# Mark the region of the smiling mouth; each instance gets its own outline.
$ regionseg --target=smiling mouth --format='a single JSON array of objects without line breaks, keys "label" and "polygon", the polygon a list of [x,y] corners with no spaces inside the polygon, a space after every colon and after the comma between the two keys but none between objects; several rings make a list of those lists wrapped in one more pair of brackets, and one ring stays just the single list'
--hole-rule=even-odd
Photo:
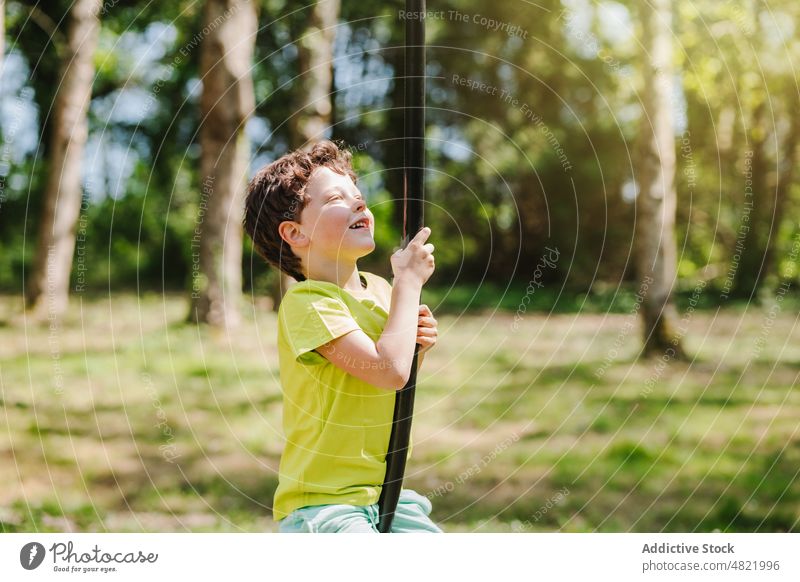
[{"label": "smiling mouth", "polygon": [[368,228],[369,224],[368,220],[364,219],[363,219],[352,225],[348,229],[355,230],[361,229],[365,228]]}]

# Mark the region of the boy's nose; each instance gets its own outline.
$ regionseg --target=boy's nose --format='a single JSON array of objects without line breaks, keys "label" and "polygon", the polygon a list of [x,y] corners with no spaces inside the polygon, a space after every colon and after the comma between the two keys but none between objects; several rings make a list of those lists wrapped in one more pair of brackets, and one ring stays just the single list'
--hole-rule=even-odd
[{"label": "boy's nose", "polygon": [[359,212],[363,211],[366,207],[366,205],[365,201],[361,199],[357,199],[355,204],[354,209],[355,212]]}]

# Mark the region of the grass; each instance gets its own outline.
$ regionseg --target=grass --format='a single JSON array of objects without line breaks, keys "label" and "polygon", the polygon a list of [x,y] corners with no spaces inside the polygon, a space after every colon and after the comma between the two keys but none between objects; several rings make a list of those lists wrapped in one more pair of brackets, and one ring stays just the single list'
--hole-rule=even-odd
[{"label": "grass", "polygon": [[[434,519],[447,531],[800,531],[800,340],[800,328],[788,309],[767,326],[765,309],[753,307],[699,311],[690,320],[685,344],[696,359],[688,363],[637,360],[638,324],[631,313],[526,313],[514,329],[515,299],[506,310],[475,313],[438,307],[436,294],[425,297],[439,319],[440,343],[427,355],[418,386],[412,459],[405,484],[432,498]],[[17,298],[0,297],[0,404],[5,430],[0,430],[0,531],[275,531],[270,512],[282,444],[275,316],[261,302],[249,303],[243,328],[229,336],[183,323],[187,301],[178,295],[123,295],[74,301],[72,311],[57,329],[25,322],[18,313]]]}]

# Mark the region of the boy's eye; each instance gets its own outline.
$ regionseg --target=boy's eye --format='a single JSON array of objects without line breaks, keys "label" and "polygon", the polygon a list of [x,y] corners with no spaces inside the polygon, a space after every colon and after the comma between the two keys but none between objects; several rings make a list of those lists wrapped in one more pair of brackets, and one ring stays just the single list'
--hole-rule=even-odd
[{"label": "boy's eye", "polygon": [[[330,196],[329,196],[327,200],[327,202],[333,201],[333,200],[342,198],[343,197],[339,194],[334,194]],[[363,200],[363,196],[359,194],[360,195],[356,196],[354,197],[359,200]]]}]

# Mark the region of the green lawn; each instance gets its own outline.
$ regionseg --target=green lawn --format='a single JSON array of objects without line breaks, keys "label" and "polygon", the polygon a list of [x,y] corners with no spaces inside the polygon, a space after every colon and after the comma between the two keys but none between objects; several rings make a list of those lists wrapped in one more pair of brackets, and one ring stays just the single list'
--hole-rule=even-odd
[{"label": "green lawn", "polygon": [[[785,310],[770,319],[765,308],[698,311],[691,319],[685,341],[695,361],[660,366],[657,361],[636,361],[639,325],[633,314],[528,314],[514,330],[512,312],[440,313],[440,343],[427,355],[418,386],[413,455],[405,484],[432,498],[435,519],[448,531],[800,531],[800,331],[795,310]],[[7,531],[275,531],[270,508],[282,443],[274,314],[263,305],[249,306],[245,324],[232,338],[182,323],[187,304],[183,297],[115,295],[112,300],[73,298],[73,311],[58,329],[23,324],[15,297],[0,297],[0,394],[3,422],[0,432],[0,529]]]}]

